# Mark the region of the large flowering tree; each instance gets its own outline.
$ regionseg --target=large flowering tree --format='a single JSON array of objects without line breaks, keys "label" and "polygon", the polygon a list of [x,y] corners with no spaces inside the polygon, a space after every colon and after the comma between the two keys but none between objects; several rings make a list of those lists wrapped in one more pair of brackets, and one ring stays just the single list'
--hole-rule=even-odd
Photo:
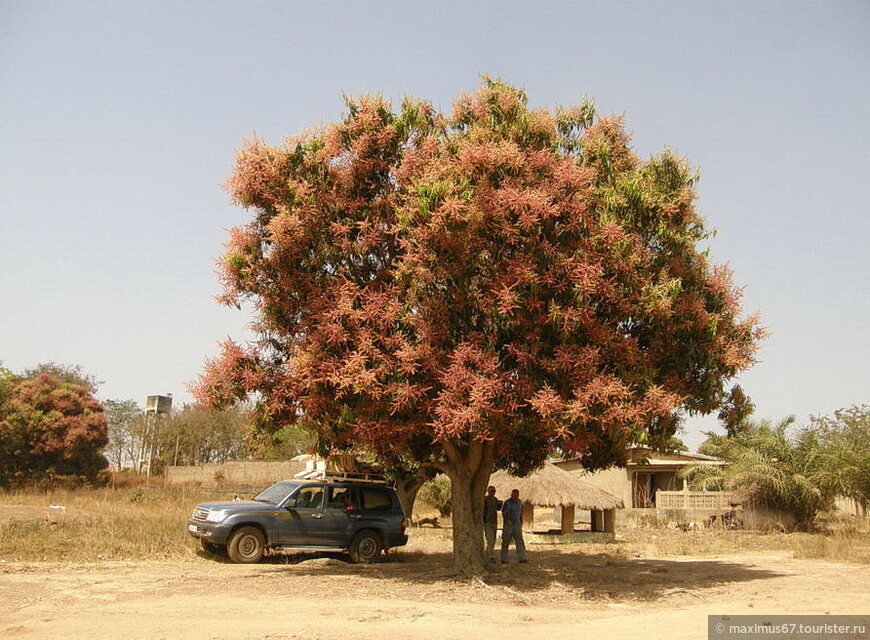
[{"label": "large flowering tree", "polygon": [[529,109],[524,91],[487,78],[478,91],[457,100],[450,115],[440,114],[430,103],[406,100],[397,113],[381,98],[350,99],[344,119],[274,146],[252,139],[240,151],[228,187],[236,203],[252,212],[248,224],[232,230],[221,264],[226,304],[254,304],[258,339],[251,344],[225,343],[222,356],[209,362],[195,389],[200,399],[219,406],[256,394],[271,425],[303,420],[333,446],[361,445],[386,459],[427,465],[442,470],[452,481],[455,563],[460,572],[478,572],[483,565],[481,499],[494,466],[527,473],[553,452],[579,457],[590,470],[619,462],[629,443],[663,441],[674,433],[679,412],[709,412],[724,402],[726,382],[751,363],[761,331],[756,318],[741,318],[739,295],[725,268],[712,265],[698,245],[710,235],[693,207],[695,175],[685,161],[667,152],[643,162],[632,151],[620,118],[597,118],[589,102],[569,109]]}]

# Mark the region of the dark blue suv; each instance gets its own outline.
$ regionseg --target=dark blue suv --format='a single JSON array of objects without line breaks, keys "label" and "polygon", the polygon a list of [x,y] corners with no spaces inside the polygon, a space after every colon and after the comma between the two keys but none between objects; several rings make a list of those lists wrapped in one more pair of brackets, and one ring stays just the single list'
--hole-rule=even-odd
[{"label": "dark blue suv", "polygon": [[214,502],[197,505],[188,524],[188,532],[200,540],[205,551],[216,552],[225,548],[231,561],[239,563],[257,563],[268,549],[279,550],[346,551],[354,562],[374,562],[386,549],[405,545],[407,541],[405,515],[395,490],[385,484],[321,480],[317,481],[280,481],[267,488],[249,501]]}]

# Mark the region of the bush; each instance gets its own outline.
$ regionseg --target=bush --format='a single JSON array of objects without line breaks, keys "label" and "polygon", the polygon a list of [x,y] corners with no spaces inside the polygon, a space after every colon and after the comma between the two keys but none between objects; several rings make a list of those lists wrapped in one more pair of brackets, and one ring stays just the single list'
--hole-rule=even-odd
[{"label": "bush", "polygon": [[437,509],[442,517],[448,517],[451,513],[451,485],[449,479],[439,476],[432,480],[425,483],[421,488],[418,494],[418,499]]}]

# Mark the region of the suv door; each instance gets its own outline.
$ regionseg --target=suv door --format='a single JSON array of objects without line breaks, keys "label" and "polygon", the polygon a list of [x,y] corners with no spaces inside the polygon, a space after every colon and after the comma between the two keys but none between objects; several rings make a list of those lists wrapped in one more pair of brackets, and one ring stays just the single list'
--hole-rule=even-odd
[{"label": "suv door", "polygon": [[329,544],[325,532],[325,522],[324,499],[327,487],[320,485],[305,485],[285,502],[284,508],[287,514],[287,518],[282,518],[279,524],[279,538],[277,546],[324,546]]},{"label": "suv door", "polygon": [[329,486],[327,494],[327,501],[324,513],[324,536],[328,545],[345,548],[349,546],[363,517],[360,508],[358,488],[351,486]]}]

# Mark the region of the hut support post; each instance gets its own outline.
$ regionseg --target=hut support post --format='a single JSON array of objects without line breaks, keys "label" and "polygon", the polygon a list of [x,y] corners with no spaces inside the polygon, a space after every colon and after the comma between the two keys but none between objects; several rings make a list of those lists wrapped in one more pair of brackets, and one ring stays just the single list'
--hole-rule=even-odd
[{"label": "hut support post", "polygon": [[616,515],[616,509],[608,509],[603,512],[603,516],[604,531],[610,533],[615,533]]},{"label": "hut support post", "polygon": [[562,505],[561,510],[561,532],[564,534],[568,534],[573,533],[574,529],[575,512],[575,508],[573,504],[569,505]]},{"label": "hut support post", "polygon": [[523,501],[522,522],[522,529],[530,531],[534,529],[534,518],[535,506],[531,503],[527,501]]},{"label": "hut support post", "polygon": [[592,510],[591,515],[591,530],[594,532],[599,532],[604,531],[604,516],[605,512],[601,510]]}]

